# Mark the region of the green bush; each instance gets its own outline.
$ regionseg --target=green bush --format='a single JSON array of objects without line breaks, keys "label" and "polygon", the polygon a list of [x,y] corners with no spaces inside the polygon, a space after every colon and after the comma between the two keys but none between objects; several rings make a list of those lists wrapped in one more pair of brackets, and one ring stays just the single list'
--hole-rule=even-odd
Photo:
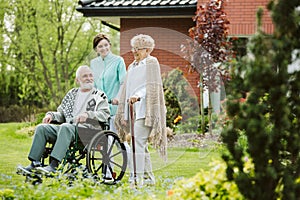
[{"label": "green bush", "polygon": [[[33,185],[29,182],[21,182],[16,185],[9,185],[12,187],[8,189],[0,189],[0,199],[8,200],[19,199],[30,200],[28,199],[51,200],[53,199],[58,200],[65,200],[104,199],[108,200],[123,199],[137,200],[142,199],[153,200],[160,199],[164,199],[166,195],[166,187],[170,187],[173,182],[168,179],[158,179],[155,187],[146,186],[141,188],[132,188],[129,183],[125,181],[115,185],[107,185],[99,183],[90,178],[82,178],[82,174],[78,175],[77,179],[70,182],[66,175],[58,174],[58,177],[50,178],[43,178],[43,182],[41,184]],[[0,175],[0,182],[2,177]]]},{"label": "green bush", "polygon": [[[300,69],[292,71],[289,64],[295,64],[300,55],[298,51],[300,46],[299,33],[300,23],[299,0],[290,0],[287,4],[285,0],[271,1],[268,6],[274,23],[274,34],[264,34],[262,27],[262,20],[263,8],[259,9],[257,13],[258,31],[251,39],[248,45],[250,57],[245,57],[233,67],[231,86],[232,90],[228,96],[227,113],[230,120],[222,133],[222,138],[230,153],[222,155],[227,164],[227,178],[235,182],[246,199],[264,199],[273,200],[282,199],[295,200],[300,198],[300,185],[299,181],[300,173],[300,120],[300,95]],[[254,173],[249,173],[244,167],[249,159],[253,160]],[[241,90],[249,92],[245,102],[238,102],[237,99],[241,98]]]},{"label": "green bush", "polygon": [[193,177],[189,179],[183,179],[176,182],[172,189],[168,191],[168,199],[173,200],[191,199],[208,200],[213,199],[220,200],[231,199],[233,200],[244,199],[240,193],[236,184],[232,181],[228,181],[226,177],[226,163],[219,161],[215,161],[210,164],[211,169],[207,171],[202,170]]},{"label": "green bush", "polygon": [[[4,107],[0,107],[0,123],[15,122],[32,122],[36,121],[37,122],[41,122],[41,119],[39,115],[44,115],[43,109],[38,108],[34,107],[15,105],[10,105],[12,106]],[[43,113],[41,114],[36,114],[38,113]]]},{"label": "green bush", "polygon": [[[179,123],[174,125],[173,128],[175,132],[180,134],[181,133],[196,133],[194,132],[200,133],[202,132],[200,124],[201,124],[201,116],[199,115],[188,118],[184,123]],[[206,114],[204,118],[205,120],[205,131],[203,132],[207,132],[208,130],[208,117]]]},{"label": "green bush", "polygon": [[25,117],[29,115],[30,111],[25,106],[25,108],[18,105],[10,105],[12,106],[4,107],[0,107],[0,123],[13,122],[20,122],[24,121]]},{"label": "green bush", "polygon": [[45,116],[45,112],[40,113],[36,114],[35,118],[37,119],[35,121],[34,124],[37,125],[39,124],[42,123],[42,121]]},{"label": "green bush", "polygon": [[0,198],[6,200],[13,200],[14,198],[14,190],[10,189],[2,189],[4,190],[0,190]]},{"label": "green bush", "polygon": [[[198,128],[199,122],[197,118],[199,115],[199,105],[196,96],[188,93],[187,90],[189,85],[187,81],[184,77],[182,71],[178,69],[174,69],[167,74],[163,74],[163,78],[164,92],[167,110],[167,126],[171,128],[175,131],[177,126],[181,125],[180,128],[181,132],[185,133],[190,131],[195,132]],[[182,118],[176,122],[177,117]]]}]

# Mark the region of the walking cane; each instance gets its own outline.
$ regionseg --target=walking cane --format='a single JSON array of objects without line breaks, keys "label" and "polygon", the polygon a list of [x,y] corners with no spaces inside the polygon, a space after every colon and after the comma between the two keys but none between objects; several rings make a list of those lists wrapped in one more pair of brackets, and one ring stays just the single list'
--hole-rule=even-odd
[{"label": "walking cane", "polygon": [[134,180],[134,184],[135,186],[137,185],[136,174],[136,164],[135,149],[135,145],[134,128],[134,118],[133,109],[133,105],[130,101],[129,103],[128,101],[129,105],[130,118],[131,122],[130,120],[131,126],[131,132],[132,142],[133,158],[133,164],[134,178],[133,176]]},{"label": "walking cane", "polygon": [[[133,161],[134,180],[134,185],[136,186],[137,184],[137,182],[136,178],[137,180],[136,169],[136,163],[135,148],[135,144],[134,127],[134,110],[133,103],[129,101],[128,100],[129,108],[130,116],[131,132],[132,145]],[[137,98],[136,101],[140,101],[140,98]]]}]

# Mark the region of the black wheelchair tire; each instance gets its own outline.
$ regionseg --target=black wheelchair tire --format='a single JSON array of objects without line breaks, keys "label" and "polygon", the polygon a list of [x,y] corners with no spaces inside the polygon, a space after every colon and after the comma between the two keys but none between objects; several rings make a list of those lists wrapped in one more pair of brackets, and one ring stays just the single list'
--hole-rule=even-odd
[{"label": "black wheelchair tire", "polygon": [[[88,172],[99,178],[101,182],[105,182],[107,172],[111,174],[112,182],[113,183],[119,182],[123,177],[126,171],[127,165],[127,155],[125,146],[120,140],[117,134],[108,130],[104,130],[99,132],[93,137],[88,145],[87,151],[86,162]],[[110,144],[107,142],[111,139]]]}]

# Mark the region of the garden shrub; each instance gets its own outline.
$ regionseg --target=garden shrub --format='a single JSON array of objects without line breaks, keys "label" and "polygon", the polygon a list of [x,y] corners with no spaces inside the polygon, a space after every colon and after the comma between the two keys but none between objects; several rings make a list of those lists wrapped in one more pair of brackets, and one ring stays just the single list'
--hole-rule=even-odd
[{"label": "garden shrub", "polygon": [[176,182],[172,189],[168,191],[168,198],[166,199],[173,200],[192,199],[207,200],[214,199],[218,200],[231,199],[233,200],[244,199],[240,193],[236,184],[232,181],[228,181],[226,175],[226,164],[221,161],[214,161],[209,164],[211,168],[207,172],[200,168],[200,172],[193,177],[188,179],[183,179]]},{"label": "garden shrub", "polygon": [[14,198],[14,190],[10,189],[4,189],[0,190],[0,198],[6,200],[13,200]]},{"label": "garden shrub", "polygon": [[[270,1],[268,6],[274,23],[274,34],[266,34],[262,28],[262,19],[263,9],[261,8],[257,11],[258,30],[248,44],[250,57],[245,57],[233,68],[231,86],[232,90],[228,96],[227,113],[230,120],[222,133],[223,141],[229,150],[229,154],[224,154],[223,158],[227,164],[227,176],[229,180],[235,181],[241,193],[248,199],[265,199],[272,200],[285,199],[292,200],[300,198],[300,185],[299,181],[300,173],[300,120],[300,95],[300,72],[299,67],[296,63],[300,57],[299,51],[300,47],[299,33],[300,29],[300,0],[291,0],[287,2],[283,0]],[[244,167],[249,159],[253,161],[254,173],[249,173]],[[243,103],[237,101],[241,96],[241,89],[248,92],[247,100]],[[290,69],[291,64],[296,65],[294,70]]]},{"label": "garden shrub", "polygon": [[25,108],[21,106],[17,105],[11,105],[7,107],[0,107],[0,123],[13,122],[21,122],[28,116],[30,111],[25,107]]},{"label": "garden shrub", "polygon": [[[36,107],[30,107],[25,105],[23,106],[18,105],[14,104],[16,105],[11,105],[7,107],[1,106],[0,109],[0,123],[15,122],[32,122],[37,121],[37,115],[41,115],[36,113],[43,113],[43,118],[45,113],[44,110]],[[38,117],[39,121],[37,122],[41,122],[40,116]]]},{"label": "garden shrub", "polygon": [[[199,116],[199,106],[196,95],[195,97],[187,91],[188,83],[184,77],[182,71],[178,69],[174,69],[167,74],[163,74],[163,80],[165,100],[167,109],[167,126],[171,128],[175,131],[177,126],[181,124],[180,132],[184,133],[192,131],[193,132],[197,131],[199,125],[199,121],[197,121],[197,116]],[[177,120],[175,119],[181,116],[181,120]]]},{"label": "garden shrub", "polygon": [[[101,184],[95,181],[91,178],[83,178],[82,171],[78,171],[78,177],[77,175],[75,180],[68,179],[66,175],[60,174],[56,174],[59,176],[52,178],[43,178],[43,183],[37,185],[33,185],[29,182],[21,182],[16,185],[8,185],[12,188],[6,189],[0,189],[0,199],[10,200],[17,199],[25,199],[54,200],[80,200],[89,199],[94,200],[103,199],[107,200],[124,199],[137,200],[144,199],[151,200],[164,199],[166,195],[166,191],[165,187],[170,188],[170,184],[174,182],[167,179],[157,179],[157,187],[144,187],[135,189],[131,187],[129,183],[125,181],[119,184],[113,185],[109,185]],[[0,176],[0,182],[2,178],[4,178]],[[163,180],[164,182],[160,181]]]},{"label": "garden shrub", "polygon": [[[173,128],[176,133],[196,133],[194,132],[200,133],[202,132],[200,124],[201,124],[201,116],[199,115],[188,118],[184,123],[179,123],[174,125],[174,128]],[[208,117],[206,114],[204,118],[205,122],[205,131],[203,132],[207,132],[209,124]]]}]

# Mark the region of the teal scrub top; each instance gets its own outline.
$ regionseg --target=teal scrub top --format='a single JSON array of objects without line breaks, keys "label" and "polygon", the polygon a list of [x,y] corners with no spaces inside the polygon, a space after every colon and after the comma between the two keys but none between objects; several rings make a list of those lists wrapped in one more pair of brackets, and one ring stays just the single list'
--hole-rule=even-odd
[{"label": "teal scrub top", "polygon": [[[102,90],[107,96],[109,101],[110,100],[115,99],[120,89],[120,85],[123,83],[126,73],[126,69],[124,59],[120,56],[115,55],[110,52],[103,60],[101,56],[99,56],[91,60],[90,65],[91,68],[93,73],[95,87]],[[110,103],[110,108],[111,116],[114,116],[116,114],[117,106],[115,105],[111,105]]]}]

